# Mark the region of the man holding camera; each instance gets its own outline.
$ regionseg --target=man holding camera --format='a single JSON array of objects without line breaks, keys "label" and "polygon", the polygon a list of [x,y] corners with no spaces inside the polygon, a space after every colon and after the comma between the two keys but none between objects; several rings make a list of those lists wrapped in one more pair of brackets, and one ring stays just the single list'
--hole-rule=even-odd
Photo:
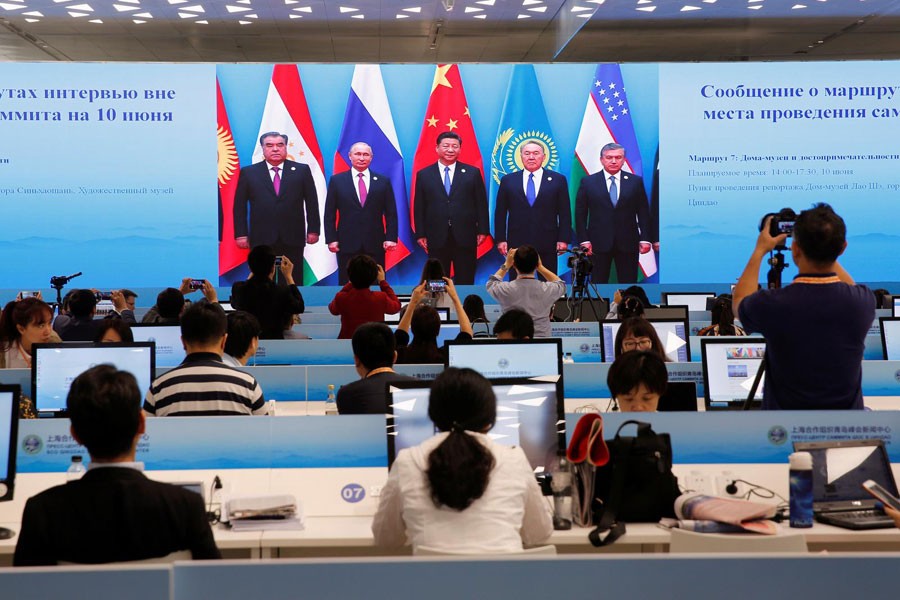
[{"label": "man holding camera", "polygon": [[[504,313],[513,308],[519,309],[530,315],[534,322],[534,337],[550,337],[551,329],[549,317],[551,308],[558,299],[565,295],[566,285],[558,276],[543,265],[537,252],[532,246],[522,245],[517,249],[509,249],[504,263],[497,272],[489,277],[486,286],[488,293],[498,301]],[[514,281],[504,282],[503,278],[513,265],[519,275]],[[539,275],[546,281],[538,281],[534,275]]]},{"label": "man holding camera", "polygon": [[847,248],[845,222],[826,204],[818,204],[797,216],[792,235],[791,255],[799,273],[790,285],[783,288],[756,291],[760,267],[767,253],[784,246],[790,228],[780,227],[778,214],[765,218],[754,250],[734,290],[733,307],[746,331],[762,333],[767,342],[765,362],[766,380],[763,401],[763,409],[863,409],[861,379],[865,337],[875,317],[874,295],[866,286],[857,285],[836,260]]}]

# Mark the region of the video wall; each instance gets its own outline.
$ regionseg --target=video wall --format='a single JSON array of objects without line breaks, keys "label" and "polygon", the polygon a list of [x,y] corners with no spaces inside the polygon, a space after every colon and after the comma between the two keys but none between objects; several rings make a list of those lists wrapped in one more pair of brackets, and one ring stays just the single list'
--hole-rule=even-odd
[{"label": "video wall", "polygon": [[[788,206],[798,211],[816,202],[830,202],[847,221],[849,247],[841,263],[860,281],[900,281],[900,263],[881,259],[892,255],[900,235],[892,204],[900,191],[898,124],[898,62],[833,63],[470,65],[217,65],[2,63],[0,67],[0,218],[5,225],[0,288],[46,288],[50,276],[84,273],[70,285],[82,287],[165,287],[187,277],[204,278],[226,285],[247,275],[240,251],[235,247],[230,199],[239,169],[262,159],[257,137],[274,123],[292,132],[289,159],[312,165],[322,206],[326,184],[333,174],[347,168],[347,141],[378,141],[372,171],[390,173],[398,204],[400,249],[387,257],[389,282],[415,284],[426,255],[416,244],[408,204],[414,170],[435,162],[434,139],[442,129],[459,131],[464,139],[462,161],[481,166],[492,203],[500,176],[521,168],[516,145],[533,135],[550,147],[545,166],[569,178],[572,199],[579,179],[600,169],[597,143],[616,140],[627,147],[626,170],[640,176],[659,217],[659,250],[640,262],[645,281],[669,284],[731,282],[737,278],[753,246],[761,216]],[[305,250],[305,284],[336,285],[335,262],[323,238]],[[479,251],[478,283],[495,270],[502,257],[486,243]],[[450,94],[448,114],[435,115],[439,94]]]}]

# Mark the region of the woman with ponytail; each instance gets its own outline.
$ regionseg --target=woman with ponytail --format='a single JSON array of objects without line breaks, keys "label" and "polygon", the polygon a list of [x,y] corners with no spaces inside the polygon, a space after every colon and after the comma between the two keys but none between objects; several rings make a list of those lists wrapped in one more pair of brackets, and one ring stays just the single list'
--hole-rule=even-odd
[{"label": "woman with ponytail", "polygon": [[711,310],[711,316],[712,324],[702,329],[698,333],[699,336],[745,336],[746,332],[740,327],[734,324],[735,318],[732,307],[732,295],[728,294],[719,295]]},{"label": "woman with ponytail", "polygon": [[447,368],[432,384],[427,413],[440,433],[418,446],[400,451],[391,469],[372,527],[376,545],[384,547],[400,547],[409,539],[415,553],[420,547],[443,553],[479,554],[519,552],[526,546],[540,545],[549,538],[553,531],[550,511],[535,480],[531,466],[521,449],[495,444],[487,434],[496,420],[496,400],[489,381],[472,369]]}]

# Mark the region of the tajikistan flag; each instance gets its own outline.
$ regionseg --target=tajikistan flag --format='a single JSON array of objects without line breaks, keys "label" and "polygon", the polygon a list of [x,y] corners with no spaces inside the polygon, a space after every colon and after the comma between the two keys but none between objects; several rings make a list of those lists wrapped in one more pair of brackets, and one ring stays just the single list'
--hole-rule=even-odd
[{"label": "tajikistan flag", "polygon": [[[300,78],[297,65],[275,65],[258,134],[274,131],[288,135],[287,159],[308,165],[311,169],[318,197],[320,220],[323,215],[327,189],[323,165],[323,157],[316,138]],[[336,256],[328,250],[323,238],[314,245],[305,245],[303,285],[312,285],[337,270]],[[253,164],[263,160],[262,148],[257,143],[252,160]]]}]

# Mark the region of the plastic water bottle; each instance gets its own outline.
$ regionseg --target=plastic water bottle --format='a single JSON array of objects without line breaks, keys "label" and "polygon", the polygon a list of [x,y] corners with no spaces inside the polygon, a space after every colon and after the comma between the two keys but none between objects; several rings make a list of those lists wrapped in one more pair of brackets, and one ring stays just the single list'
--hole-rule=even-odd
[{"label": "plastic water bottle", "polygon": [[553,524],[555,530],[568,530],[572,528],[573,510],[573,471],[571,463],[566,458],[565,451],[561,450],[557,461],[556,470],[552,473],[551,488],[553,492],[554,504],[554,511]]},{"label": "plastic water bottle", "polygon": [[71,463],[67,470],[67,481],[74,481],[80,479],[86,471],[86,468],[83,463],[83,457],[79,455],[75,455],[71,457]]},{"label": "plastic water bottle", "polygon": [[797,528],[809,528],[813,526],[812,457],[809,452],[795,452],[790,455],[789,460],[790,469],[789,484],[790,527]]},{"label": "plastic water bottle", "polygon": [[327,387],[327,395],[325,407],[325,415],[337,415],[338,413],[336,401],[335,388],[335,384],[329,384]]}]

